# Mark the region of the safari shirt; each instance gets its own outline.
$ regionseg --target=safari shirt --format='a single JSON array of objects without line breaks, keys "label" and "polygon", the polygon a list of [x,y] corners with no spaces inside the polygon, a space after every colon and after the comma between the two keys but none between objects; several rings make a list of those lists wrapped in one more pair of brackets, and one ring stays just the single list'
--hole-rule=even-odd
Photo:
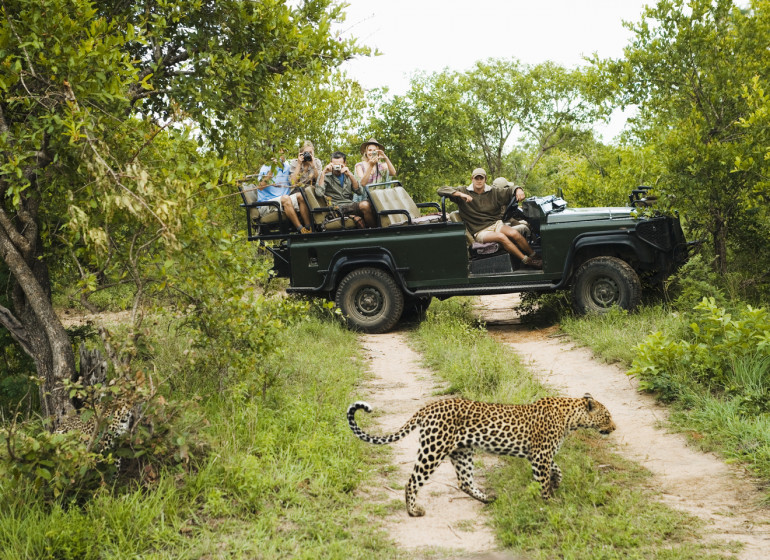
[{"label": "safari shirt", "polygon": [[450,199],[457,204],[460,216],[466,227],[473,235],[501,219],[501,208],[507,206],[515,194],[514,188],[506,187],[493,187],[485,184],[485,191],[479,194],[475,192],[471,186],[458,188],[452,187],[443,187],[437,190],[439,196],[449,197],[456,192],[463,192],[471,196],[473,200],[469,202],[454,198]]},{"label": "safari shirt", "polygon": [[[296,183],[292,186],[309,186],[313,184],[315,180],[312,177],[312,167],[308,166],[301,169],[296,179]],[[298,167],[301,167],[301,162],[294,158],[290,163],[290,175],[294,174]],[[314,167],[317,169],[319,178],[323,170],[323,164],[319,158],[314,158],[313,163]]]},{"label": "safari shirt", "polygon": [[[348,175],[344,175],[336,176],[332,173],[325,173],[323,182],[317,185],[315,189],[316,195],[322,197],[329,196],[333,204],[339,205],[346,204],[354,203],[354,194],[361,192],[360,187],[358,191],[354,190],[352,180]],[[342,183],[339,179],[342,178]]]}]

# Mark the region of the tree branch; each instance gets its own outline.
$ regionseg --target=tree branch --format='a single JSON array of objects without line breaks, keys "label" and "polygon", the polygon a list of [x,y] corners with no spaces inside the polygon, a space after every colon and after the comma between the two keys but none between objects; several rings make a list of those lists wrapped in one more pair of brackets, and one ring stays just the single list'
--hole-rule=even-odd
[{"label": "tree branch", "polygon": [[19,320],[14,316],[10,310],[1,305],[0,306],[0,324],[8,330],[14,340],[19,344],[26,354],[34,359],[34,353],[29,342],[26,330]]},{"label": "tree branch", "polygon": [[4,207],[0,204],[0,225],[11,242],[20,252],[26,255],[30,252],[32,247],[29,241],[15,229],[12,221],[6,212]]}]

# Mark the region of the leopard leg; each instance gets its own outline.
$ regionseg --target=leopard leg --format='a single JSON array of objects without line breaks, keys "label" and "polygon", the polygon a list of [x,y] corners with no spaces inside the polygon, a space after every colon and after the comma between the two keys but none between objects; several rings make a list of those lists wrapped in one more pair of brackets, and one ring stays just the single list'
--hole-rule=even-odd
[{"label": "leopard leg", "polygon": [[554,462],[551,467],[551,474],[550,478],[551,486],[551,490],[554,491],[560,486],[562,479],[562,475],[560,467]]},{"label": "leopard leg", "polygon": [[427,451],[421,446],[411,475],[405,489],[405,496],[407,511],[411,517],[420,517],[425,515],[425,509],[416,504],[417,492],[426,482],[446,456],[446,451],[440,452]]},{"label": "leopard leg", "polygon": [[544,453],[542,454],[534,453],[530,455],[530,460],[534,479],[541,485],[541,496],[544,500],[548,500],[552,495],[552,466],[554,465],[551,454]]},{"label": "leopard leg", "polygon": [[472,497],[484,503],[489,503],[496,498],[490,497],[475,485],[473,457],[473,450],[470,448],[457,448],[449,456],[452,463],[455,469],[458,480],[460,484],[460,489]]}]

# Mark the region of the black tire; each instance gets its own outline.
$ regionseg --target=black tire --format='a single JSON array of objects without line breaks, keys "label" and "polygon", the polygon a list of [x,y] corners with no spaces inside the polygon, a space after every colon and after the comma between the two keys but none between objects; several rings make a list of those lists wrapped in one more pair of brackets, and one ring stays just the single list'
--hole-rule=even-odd
[{"label": "black tire", "polygon": [[574,277],[572,285],[572,297],[574,310],[580,314],[599,313],[606,313],[611,307],[616,305],[623,309],[632,310],[639,304],[641,296],[641,282],[633,268],[624,261],[618,258],[605,256],[593,258],[585,262],[578,270]]},{"label": "black tire", "polygon": [[338,287],[335,302],[345,318],[349,327],[356,330],[373,334],[385,332],[392,328],[400,318],[404,307],[404,296],[394,279],[388,272],[377,268],[361,268],[352,271],[343,278]]}]

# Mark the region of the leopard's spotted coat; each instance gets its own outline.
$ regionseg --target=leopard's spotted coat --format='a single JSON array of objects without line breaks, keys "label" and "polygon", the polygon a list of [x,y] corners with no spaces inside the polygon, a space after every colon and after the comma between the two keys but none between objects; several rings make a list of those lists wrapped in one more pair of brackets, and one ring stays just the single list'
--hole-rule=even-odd
[{"label": "leopard's spotted coat", "polygon": [[424,509],[416,504],[417,493],[441,462],[448,456],[455,468],[461,490],[484,503],[492,500],[475,485],[473,473],[473,452],[478,449],[497,454],[525,457],[530,461],[534,477],[541,485],[541,496],[547,500],[562,481],[561,469],[554,463],[554,458],[568,432],[580,428],[593,428],[604,434],[615,431],[615,425],[607,408],[587,394],[581,398],[547,397],[530,404],[512,405],[485,403],[456,398],[437,401],[423,407],[396,433],[386,436],[372,436],[360,429],[355,420],[355,413],[359,408],[371,413],[372,407],[364,402],[356,402],[349,407],[347,413],[348,422],[354,434],[362,440],[374,444],[387,444],[400,440],[416,428],[420,428],[420,446],[414,468],[405,490],[406,506],[410,516],[424,516]]}]

